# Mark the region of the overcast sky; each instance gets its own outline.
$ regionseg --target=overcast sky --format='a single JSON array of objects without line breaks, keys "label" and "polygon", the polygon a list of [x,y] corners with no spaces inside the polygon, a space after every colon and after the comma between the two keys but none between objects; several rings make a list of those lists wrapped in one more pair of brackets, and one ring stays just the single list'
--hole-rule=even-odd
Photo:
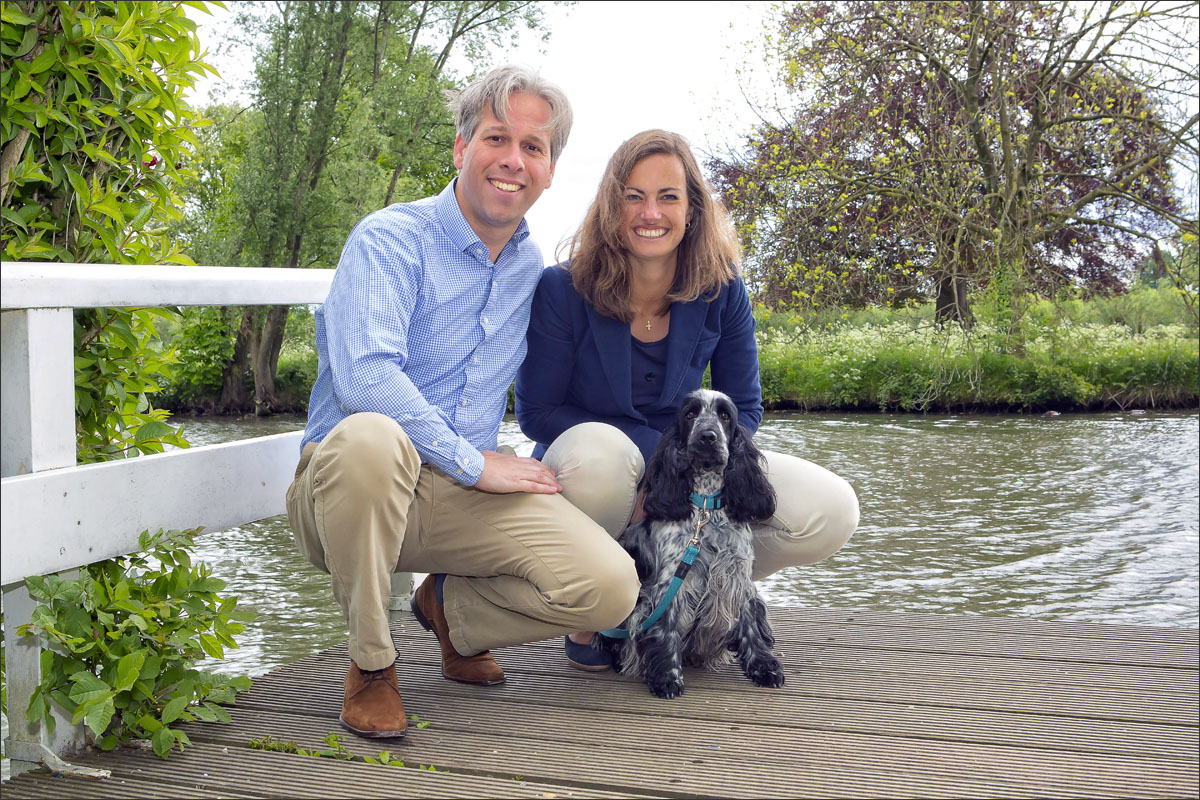
[{"label": "overcast sky", "polygon": [[[684,135],[699,150],[718,148],[750,129],[756,117],[742,96],[736,71],[761,60],[745,45],[758,41],[768,3],[601,2],[584,0],[569,8],[546,5],[545,11],[551,36],[544,45],[525,35],[516,46],[494,51],[490,66],[511,62],[530,64],[565,90],[574,107],[575,121],[569,143],[557,165],[553,184],[527,216],[532,232],[549,264],[559,240],[573,233],[594,195],[607,160],[622,141],[647,128],[664,128]],[[227,15],[218,9],[216,15],[190,14],[200,25],[201,45],[213,52],[209,60],[226,76],[248,75],[253,66],[228,60],[219,53],[219,30]],[[451,62],[462,74],[468,70],[462,62]],[[210,87],[206,85],[196,99],[200,103]]]}]

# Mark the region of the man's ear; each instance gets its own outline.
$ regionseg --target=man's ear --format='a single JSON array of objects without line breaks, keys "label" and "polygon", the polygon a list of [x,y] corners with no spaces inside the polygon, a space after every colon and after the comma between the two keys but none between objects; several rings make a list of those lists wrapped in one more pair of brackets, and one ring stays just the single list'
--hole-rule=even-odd
[{"label": "man's ear", "polygon": [[453,162],[457,170],[461,170],[464,162],[465,152],[467,144],[460,135],[456,135],[453,150]]}]

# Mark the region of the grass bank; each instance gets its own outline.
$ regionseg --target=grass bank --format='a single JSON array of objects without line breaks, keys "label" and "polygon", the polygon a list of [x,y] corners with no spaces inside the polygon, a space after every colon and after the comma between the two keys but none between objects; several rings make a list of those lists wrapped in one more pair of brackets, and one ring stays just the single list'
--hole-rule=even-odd
[{"label": "grass bank", "polygon": [[972,329],[935,325],[930,306],[898,310],[874,309],[807,321],[763,310],[758,314],[761,378],[767,408],[925,412],[1087,410],[1142,408],[1193,408],[1200,405],[1200,339],[1194,326],[1179,314],[1170,293],[1151,288],[1107,300],[1032,303],[1014,336],[1003,333],[982,308]]}]

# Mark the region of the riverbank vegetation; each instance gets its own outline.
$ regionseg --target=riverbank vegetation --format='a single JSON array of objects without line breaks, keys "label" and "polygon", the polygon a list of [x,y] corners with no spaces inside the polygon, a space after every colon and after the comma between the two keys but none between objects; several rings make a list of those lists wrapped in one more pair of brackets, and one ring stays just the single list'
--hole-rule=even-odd
[{"label": "riverbank vegetation", "polygon": [[1056,304],[1045,300],[1032,304],[1019,326],[1020,347],[1013,346],[1012,331],[996,323],[986,311],[977,309],[977,323],[970,328],[936,324],[933,304],[897,311],[866,310],[821,326],[801,324],[794,315],[760,312],[760,360],[764,402],[768,408],[926,412],[1126,410],[1132,408],[1195,408],[1198,403],[1200,339],[1181,316],[1167,313],[1175,303],[1173,287],[1137,289],[1119,298]]}]

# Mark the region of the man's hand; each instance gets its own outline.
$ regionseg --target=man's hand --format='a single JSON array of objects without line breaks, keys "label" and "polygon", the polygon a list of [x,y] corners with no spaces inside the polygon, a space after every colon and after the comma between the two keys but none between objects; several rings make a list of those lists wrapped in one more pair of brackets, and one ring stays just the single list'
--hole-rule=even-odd
[{"label": "man's hand", "polygon": [[505,493],[522,492],[552,494],[561,492],[562,488],[552,471],[546,466],[536,459],[511,455],[494,451],[482,451],[485,462],[483,471],[474,488],[493,493]]}]

